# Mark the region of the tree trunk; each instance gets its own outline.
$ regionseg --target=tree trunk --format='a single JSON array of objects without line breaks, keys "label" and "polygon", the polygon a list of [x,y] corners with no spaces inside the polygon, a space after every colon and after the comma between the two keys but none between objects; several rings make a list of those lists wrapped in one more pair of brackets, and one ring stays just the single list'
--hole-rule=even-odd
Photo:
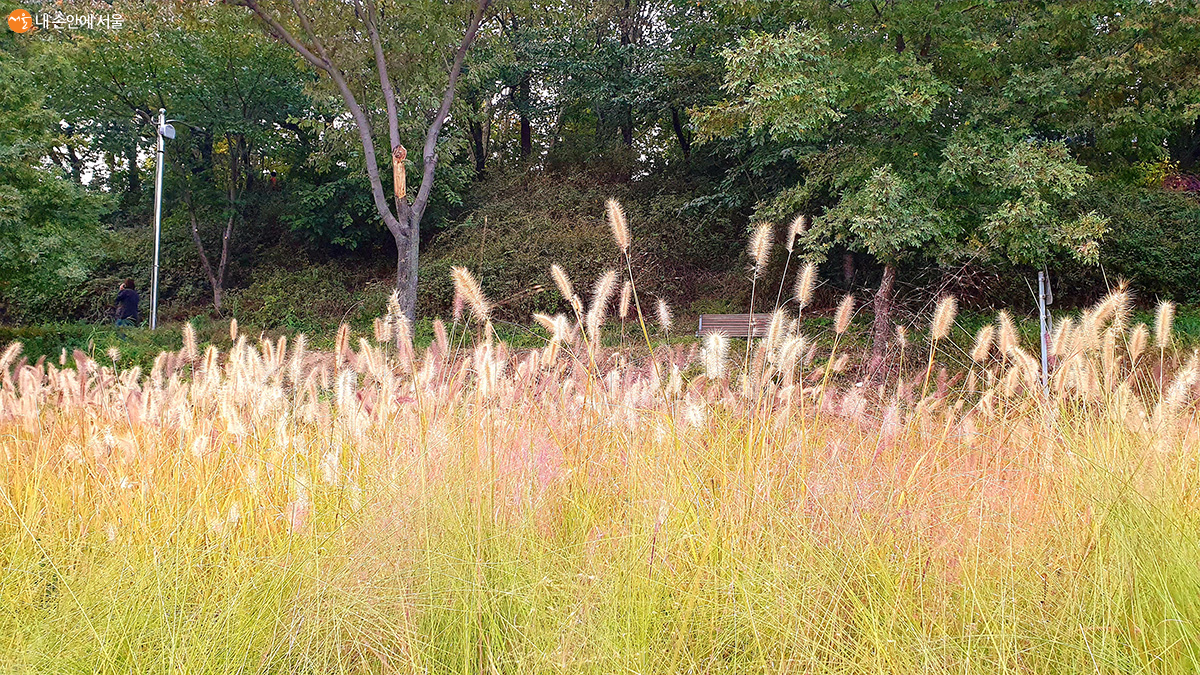
[{"label": "tree trunk", "polygon": [[[401,199],[394,209],[389,205],[380,175],[370,121],[354,93],[354,89],[314,31],[302,3],[291,1],[291,10],[304,32],[299,40],[271,11],[263,9],[258,0],[226,0],[231,3],[247,7],[264,23],[268,32],[285,43],[309,63],[329,76],[341,96],[358,132],[374,204],[385,225],[396,241],[398,257],[397,284],[403,308],[410,319],[415,319],[416,265],[420,223],[431,195],[438,159],[436,144],[455,97],[457,83],[466,54],[477,35],[492,0],[479,0],[453,58],[441,104],[427,130],[422,154],[423,166],[421,181],[411,204]],[[394,153],[400,146],[395,97],[377,27],[377,11],[373,0],[365,3],[366,12],[358,15],[365,23],[385,104],[390,143]]]},{"label": "tree trunk", "polygon": [[626,147],[631,148],[633,139],[633,129],[632,106],[625,103],[622,107],[622,116],[623,120],[620,126],[621,130],[622,142]]},{"label": "tree trunk", "polygon": [[126,208],[132,208],[140,202],[142,189],[141,188],[140,175],[138,167],[137,147],[136,143],[131,143],[126,146],[125,150],[126,160],[128,164],[127,179],[126,189],[122,200]]},{"label": "tree trunk", "polygon": [[887,344],[892,331],[892,304],[896,272],[893,264],[885,264],[882,280],[874,300],[874,313],[873,334],[871,354],[868,367],[868,377],[872,383],[880,383],[887,373],[886,362]]},{"label": "tree trunk", "polygon": [[523,159],[532,156],[532,132],[529,114],[531,102],[531,76],[527,73],[522,76],[517,88],[518,96],[517,109],[520,122],[520,157]]},{"label": "tree trunk", "polygon": [[409,236],[396,237],[397,259],[396,286],[399,293],[399,298],[402,312],[411,319],[415,318],[416,294],[418,277],[419,243],[419,223],[413,223],[410,214],[407,221]]},{"label": "tree trunk", "polygon": [[856,271],[856,263],[853,251],[847,251],[843,253],[842,259],[843,285],[849,291],[852,287]]},{"label": "tree trunk", "polygon": [[474,157],[475,171],[477,176],[481,176],[485,172],[486,157],[483,124],[477,121],[471,121],[469,124],[469,129],[472,140],[472,153]]},{"label": "tree trunk", "polygon": [[673,129],[680,146],[685,161],[690,159],[690,146],[691,142],[683,126],[678,108],[671,107],[671,119]]}]

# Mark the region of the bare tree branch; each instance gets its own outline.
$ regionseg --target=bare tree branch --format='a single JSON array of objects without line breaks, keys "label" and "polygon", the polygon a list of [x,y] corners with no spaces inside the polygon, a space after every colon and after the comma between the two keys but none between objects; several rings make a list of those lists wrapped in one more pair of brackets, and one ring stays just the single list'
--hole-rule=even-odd
[{"label": "bare tree branch", "polygon": [[456,93],[456,84],[467,52],[477,34],[491,0],[480,0],[454,58],[446,90],[443,96],[441,105],[427,133],[423,152],[424,170],[421,184],[413,204],[413,220],[419,222],[428,203],[433,183],[433,178],[437,163],[436,146],[440,131],[446,120]]},{"label": "bare tree branch", "polygon": [[262,21],[266,24],[271,34],[286,43],[312,65],[326,72],[330,71],[330,65],[315,54],[300,42],[276,19],[269,13],[261,8],[256,0],[227,0],[231,4],[248,8]]}]

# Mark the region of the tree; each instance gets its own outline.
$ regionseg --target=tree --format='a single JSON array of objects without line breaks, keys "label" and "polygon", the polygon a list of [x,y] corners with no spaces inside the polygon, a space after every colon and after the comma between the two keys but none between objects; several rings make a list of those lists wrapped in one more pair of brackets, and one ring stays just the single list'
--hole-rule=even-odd
[{"label": "tree", "polygon": [[[907,3],[799,3],[788,29],[773,33],[751,33],[726,52],[725,101],[694,111],[705,138],[748,136],[754,144],[792,157],[800,172],[799,180],[761,201],[757,210],[764,217],[787,218],[800,211],[817,215],[803,243],[818,258],[836,243],[872,255],[884,269],[874,303],[875,321],[870,369],[873,378],[883,375],[897,262],[916,255],[937,259],[1001,256],[1023,264],[1042,264],[1056,251],[1094,262],[1106,221],[1096,213],[1082,213],[1073,200],[1090,175],[1080,160],[1108,122],[1081,111],[1096,111],[1087,97],[1098,77],[1090,67],[1073,74],[1065,65],[1089,57],[1098,61],[1119,47],[1104,39],[1100,55],[1086,34],[1103,35],[1114,10],[1109,3],[1076,3],[1068,20],[1049,7],[1001,3],[950,3],[919,0]],[[1044,88],[1060,76],[1083,100],[1044,95]],[[1064,22],[1082,22],[1091,29],[1054,32]],[[1184,111],[1173,103],[1163,105],[1177,115]],[[1130,113],[1112,107],[1114,119]]]},{"label": "tree", "polygon": [[[405,184],[405,160],[408,154],[401,141],[396,89],[390,73],[391,67],[381,34],[389,19],[405,20],[385,13],[386,7],[373,0],[353,0],[353,22],[358,30],[346,31],[345,21],[349,18],[340,4],[327,8],[325,15],[339,23],[327,31],[304,6],[312,4],[294,0],[280,11],[274,11],[258,0],[227,0],[232,4],[246,7],[260,20],[269,34],[285,43],[333,83],[357,129],[375,208],[395,241],[397,254],[396,286],[400,294],[402,310],[411,318],[415,317],[418,254],[420,241],[420,224],[429,202],[438,161],[437,144],[455,97],[456,87],[466,54],[477,35],[491,0],[477,0],[453,55],[444,92],[424,136],[422,178],[415,196],[410,202]],[[367,108],[354,91],[366,91],[369,85],[362,59],[370,54],[379,87],[391,150],[394,204],[389,205],[379,170],[371,114],[378,112]],[[340,59],[359,59],[350,70]],[[436,20],[431,16],[423,16],[424,26]],[[434,8],[431,13],[440,13],[440,8]]]},{"label": "tree", "polygon": [[66,169],[43,162],[66,143],[55,112],[45,107],[44,92],[38,87],[26,55],[5,45],[0,46],[0,280],[0,314],[11,313],[26,319],[53,319],[76,310],[81,303],[79,288],[88,280],[106,234],[99,222],[110,201],[104,196],[89,193]]},{"label": "tree", "polygon": [[170,214],[172,202],[181,202],[187,214],[178,219],[185,222],[211,290],[214,309],[220,312],[237,231],[268,193],[267,177],[298,141],[299,127],[293,120],[307,115],[309,103],[303,89],[307,78],[288,49],[252,33],[246,36],[249,21],[243,14],[222,6],[202,6],[190,12],[130,16],[130,36],[101,32],[53,45],[68,54],[72,76],[66,83],[53,84],[51,102],[63,102],[65,125],[96,147],[82,157],[92,163],[111,166],[115,163],[101,154],[124,151],[131,189],[138,173],[137,148],[153,145],[158,107],[164,107],[175,121],[179,136],[167,144],[166,158],[172,170],[165,172],[164,212]]}]

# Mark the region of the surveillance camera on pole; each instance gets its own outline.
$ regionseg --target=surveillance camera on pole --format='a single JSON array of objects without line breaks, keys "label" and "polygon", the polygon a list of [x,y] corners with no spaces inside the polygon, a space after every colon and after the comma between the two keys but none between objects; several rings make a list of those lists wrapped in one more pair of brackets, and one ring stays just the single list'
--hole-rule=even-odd
[{"label": "surveillance camera on pole", "polygon": [[164,139],[175,139],[175,129],[165,118],[165,109],[160,109],[156,134],[157,143],[156,148],[156,172],[154,218],[154,249],[152,275],[150,325],[151,329],[157,329],[157,314],[161,227],[162,184],[164,157]]}]

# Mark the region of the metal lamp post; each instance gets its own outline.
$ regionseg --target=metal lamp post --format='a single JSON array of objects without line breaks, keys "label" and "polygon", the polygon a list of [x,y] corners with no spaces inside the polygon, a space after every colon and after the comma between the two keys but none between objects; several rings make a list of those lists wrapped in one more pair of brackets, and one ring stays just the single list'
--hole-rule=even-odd
[{"label": "metal lamp post", "polygon": [[159,274],[161,227],[162,186],[164,157],[164,139],[175,139],[175,128],[165,120],[165,109],[160,108],[157,129],[155,198],[154,213],[154,248],[152,274],[150,328],[157,329],[158,286]]}]

